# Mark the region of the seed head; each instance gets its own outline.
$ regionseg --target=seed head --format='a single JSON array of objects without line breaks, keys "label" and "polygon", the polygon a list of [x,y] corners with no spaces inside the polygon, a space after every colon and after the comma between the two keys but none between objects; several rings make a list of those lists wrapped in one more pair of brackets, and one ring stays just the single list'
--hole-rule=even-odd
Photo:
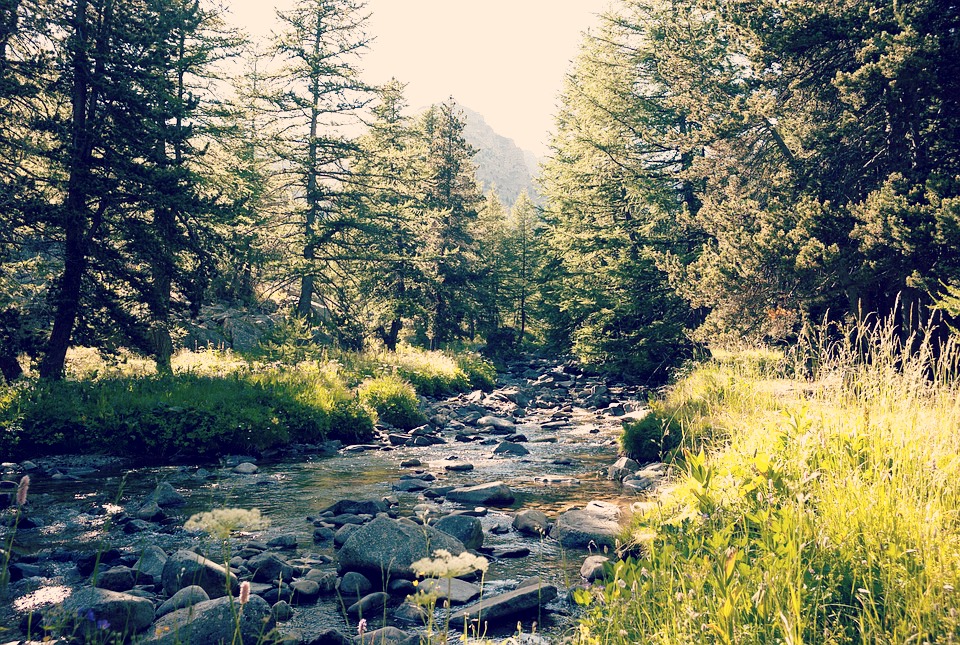
[{"label": "seed head", "polygon": [[21,507],[25,505],[30,484],[30,479],[29,475],[24,475],[21,479],[18,486],[16,499],[17,505]]}]

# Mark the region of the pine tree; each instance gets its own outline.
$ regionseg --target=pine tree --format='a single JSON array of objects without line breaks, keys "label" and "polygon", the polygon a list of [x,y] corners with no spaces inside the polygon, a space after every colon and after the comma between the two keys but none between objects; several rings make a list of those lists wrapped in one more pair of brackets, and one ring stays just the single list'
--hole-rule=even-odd
[{"label": "pine tree", "polygon": [[279,91],[272,97],[278,118],[282,121],[276,153],[282,161],[298,200],[299,238],[303,261],[293,268],[300,283],[296,312],[303,317],[311,315],[319,277],[338,254],[321,250],[325,244],[332,244],[343,230],[352,228],[339,217],[348,210],[344,202],[344,187],[349,186],[350,174],[346,161],[355,155],[356,146],[341,129],[346,123],[355,121],[358,110],[368,102],[367,87],[358,77],[356,58],[369,41],[363,30],[366,17],[363,4],[352,0],[307,0],[288,12],[278,14],[285,28],[276,40],[276,51],[285,63],[274,82]]},{"label": "pine tree", "polygon": [[470,160],[475,152],[463,138],[464,121],[461,112],[452,98],[446,102],[431,108],[423,115],[421,125],[428,142],[424,167],[425,187],[422,204],[426,229],[423,243],[425,272],[429,280],[426,289],[424,330],[428,335],[430,347],[437,348],[455,339],[474,336],[476,296],[474,289],[477,263],[476,241],[473,232],[482,198],[475,176],[475,169]]}]

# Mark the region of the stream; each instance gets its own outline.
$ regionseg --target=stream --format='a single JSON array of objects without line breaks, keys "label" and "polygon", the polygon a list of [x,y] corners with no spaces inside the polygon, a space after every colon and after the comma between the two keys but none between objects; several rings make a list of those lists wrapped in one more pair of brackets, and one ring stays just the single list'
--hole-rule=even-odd
[{"label": "stream", "polygon": [[[30,610],[42,613],[83,582],[74,562],[78,553],[118,548],[118,561],[130,565],[148,544],[169,552],[202,544],[203,537],[183,531],[183,522],[193,514],[217,508],[258,509],[269,524],[263,529],[233,537],[230,548],[240,550],[251,538],[264,543],[278,537],[295,538],[297,549],[282,556],[291,559],[303,558],[335,571],[336,551],[332,540],[314,541],[314,519],[338,500],[389,500],[392,515],[430,520],[471,508],[425,492],[396,490],[403,476],[433,475],[430,488],[463,487],[495,481],[505,482],[516,496],[511,506],[475,509],[483,528],[484,549],[530,551],[525,557],[493,557],[483,581],[484,597],[514,588],[520,580],[537,575],[561,591],[548,611],[523,619],[524,632],[535,631],[551,643],[572,625],[576,611],[566,600],[566,590],[581,582],[579,570],[587,551],[563,549],[555,538],[530,538],[510,528],[516,511],[536,508],[552,518],[594,500],[613,502],[627,512],[640,498],[607,478],[607,469],[618,457],[617,441],[623,417],[641,415],[643,391],[581,374],[574,368],[533,360],[513,364],[492,393],[476,392],[427,403],[438,444],[426,446],[396,445],[398,430],[385,428],[378,444],[337,450],[300,447],[266,458],[230,457],[217,466],[174,466],[129,469],[117,460],[87,456],[40,459],[31,464],[3,464],[9,480],[28,466],[31,476],[29,515],[37,527],[18,527],[15,543],[23,579],[9,585],[10,604],[0,602],[0,623],[12,631],[0,633],[4,642]],[[291,618],[280,623],[282,631],[305,644],[327,629],[355,635],[357,623],[344,617],[340,602],[322,598],[317,604],[297,605]],[[160,482],[167,482],[182,496],[184,504],[167,510],[159,521],[134,520],[136,510]],[[528,451],[527,455],[493,454],[507,433],[482,424],[489,415],[515,424],[509,437]],[[254,474],[234,473],[235,464],[256,461]],[[500,636],[517,632],[514,620]],[[387,621],[413,633],[416,627]],[[447,470],[457,464],[473,470]]]}]

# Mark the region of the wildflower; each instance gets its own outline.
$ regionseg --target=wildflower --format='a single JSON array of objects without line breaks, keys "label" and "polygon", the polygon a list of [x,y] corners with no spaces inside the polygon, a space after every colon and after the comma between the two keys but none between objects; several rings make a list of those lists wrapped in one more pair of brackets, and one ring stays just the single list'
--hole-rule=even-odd
[{"label": "wildflower", "polygon": [[447,550],[436,550],[433,558],[423,558],[411,564],[411,568],[420,576],[438,578],[452,578],[468,574],[477,571],[486,572],[489,566],[489,562],[481,556],[476,556],[466,551],[458,556],[454,556]]},{"label": "wildflower", "polygon": [[98,629],[101,630],[105,630],[109,629],[110,625],[109,621],[105,619],[102,619],[96,622],[96,624]]},{"label": "wildflower", "polygon": [[17,505],[21,507],[25,505],[27,499],[27,495],[30,484],[30,479],[29,475],[24,475],[21,479],[18,485],[16,499]]},{"label": "wildflower", "polygon": [[357,626],[358,636],[362,638],[367,628],[367,619],[360,619]]},{"label": "wildflower", "polygon": [[244,605],[249,601],[251,590],[250,581],[244,581],[240,583],[239,596],[239,604]]}]

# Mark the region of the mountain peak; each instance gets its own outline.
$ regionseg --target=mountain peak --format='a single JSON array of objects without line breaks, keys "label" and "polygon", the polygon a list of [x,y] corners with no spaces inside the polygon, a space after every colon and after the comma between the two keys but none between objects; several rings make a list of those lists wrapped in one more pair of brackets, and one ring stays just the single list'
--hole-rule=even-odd
[{"label": "mountain peak", "polygon": [[501,200],[507,207],[511,207],[522,192],[526,191],[532,200],[538,201],[540,197],[533,179],[538,172],[538,160],[534,153],[521,149],[513,140],[498,133],[487,123],[482,115],[460,104],[465,117],[464,136],[467,142],[478,150],[473,160],[477,167],[477,179],[482,185],[484,193],[494,187]]}]

